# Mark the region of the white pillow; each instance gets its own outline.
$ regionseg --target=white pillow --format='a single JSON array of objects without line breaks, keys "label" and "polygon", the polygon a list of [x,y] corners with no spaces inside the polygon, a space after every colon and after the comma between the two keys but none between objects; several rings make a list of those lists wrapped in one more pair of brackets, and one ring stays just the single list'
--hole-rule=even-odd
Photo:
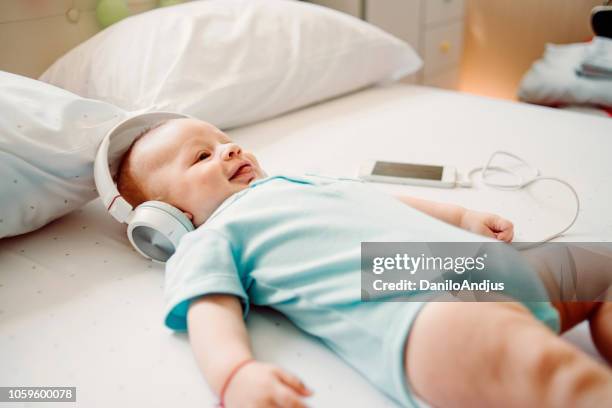
[{"label": "white pillow", "polygon": [[181,112],[209,121],[222,128],[247,124],[379,82],[392,81],[417,70],[422,62],[409,45],[373,26],[351,16],[312,4],[289,0],[207,0],[154,10],[128,18],[99,33],[61,58],[42,75],[40,79],[86,97],[107,101],[128,110],[164,110]]},{"label": "white pillow", "polygon": [[594,79],[580,76],[576,74],[576,69],[580,67],[590,47],[590,43],[564,45],[547,44],[543,58],[535,62],[523,78],[520,85],[518,96],[523,101],[551,106],[573,104],[584,104],[612,106],[612,80]]},{"label": "white pillow", "polygon": [[126,112],[112,105],[98,101],[84,99],[66,91],[35,80],[0,71],[0,185],[0,238],[32,231],[77,208],[98,195],[93,180],[93,162],[98,144],[106,133],[116,123],[126,117]]}]

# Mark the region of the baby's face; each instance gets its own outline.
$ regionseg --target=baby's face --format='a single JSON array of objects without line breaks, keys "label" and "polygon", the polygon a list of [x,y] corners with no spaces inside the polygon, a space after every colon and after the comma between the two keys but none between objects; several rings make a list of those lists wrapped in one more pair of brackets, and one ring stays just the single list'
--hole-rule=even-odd
[{"label": "baby's face", "polygon": [[153,130],[151,135],[138,144],[132,152],[134,163],[142,169],[143,181],[157,197],[183,211],[191,219],[195,226],[201,226],[222,202],[233,194],[246,188],[254,180],[264,177],[264,173],[253,155],[244,151],[224,133],[208,123],[193,119],[174,119]]}]

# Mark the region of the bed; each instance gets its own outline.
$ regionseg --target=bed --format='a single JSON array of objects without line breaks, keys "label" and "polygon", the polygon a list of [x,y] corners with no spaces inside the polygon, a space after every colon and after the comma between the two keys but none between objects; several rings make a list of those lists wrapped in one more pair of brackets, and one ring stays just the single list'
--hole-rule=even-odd
[{"label": "bed", "polygon": [[[0,386],[77,386],[77,406],[212,407],[216,400],[198,370],[186,335],[173,333],[163,326],[163,266],[141,258],[130,246],[123,226],[113,221],[98,199],[34,232],[0,240]],[[471,168],[482,165],[493,151],[506,150],[517,154],[541,169],[543,173],[565,179],[575,186],[582,200],[580,216],[563,241],[611,241],[612,217],[605,216],[612,207],[612,191],[609,186],[612,169],[607,152],[612,151],[612,121],[606,118],[404,84],[368,88],[227,132],[243,147],[254,152],[268,173],[311,173],[333,177],[356,177],[358,167],[366,158],[455,165],[464,175]],[[301,332],[280,314],[265,308],[253,308],[247,321],[256,358],[283,366],[301,377],[315,392],[308,405],[315,407],[393,407],[398,406],[316,339]],[[502,214],[515,222],[518,241],[536,240],[559,229],[575,211],[570,192],[555,184],[545,183],[517,192],[491,190],[476,184],[475,189],[444,189],[376,184],[384,193],[400,192]],[[56,58],[97,31],[93,14],[94,0],[82,1],[81,20],[66,25],[64,4],[35,14],[5,5],[0,14],[0,33],[16,40],[0,44],[0,56],[15,55],[14,59],[1,60],[0,69],[36,77]],[[596,358],[600,359],[590,340],[585,323],[564,336]],[[153,0],[132,1],[141,11],[153,7]],[[57,32],[58,36],[40,36],[44,32]],[[26,402],[2,406],[29,406]],[[27,48],[31,53],[15,52]],[[53,405],[72,407],[71,403]]]},{"label": "bed", "polygon": [[[77,386],[79,407],[137,406],[164,407],[174,405],[184,407],[212,406],[215,400],[198,371],[185,335],[173,334],[162,325],[163,267],[139,257],[130,246],[122,227],[107,214],[99,199],[35,232],[0,241],[0,348],[1,352],[0,385]],[[410,85],[396,85],[370,88],[228,133],[245,147],[255,152],[268,173],[287,172],[353,177],[362,160],[373,158],[450,164],[464,170],[481,164],[494,149],[510,150],[540,167],[544,173],[566,179],[576,186],[582,200],[582,210],[576,226],[562,239],[577,241],[609,241],[612,236],[612,217],[601,217],[612,208],[612,190],[608,189],[612,168],[606,153],[612,151],[612,124],[608,119]],[[256,358],[277,363],[298,374],[316,392],[309,402],[311,406],[395,407],[393,403],[314,338],[307,336],[274,311],[258,307],[247,320]],[[521,192],[502,192],[479,187],[472,189],[441,189],[378,184],[378,188],[390,192],[399,191],[432,199],[454,202],[473,208],[502,213],[516,223],[518,240],[533,240],[546,234],[571,215],[573,203],[568,192],[553,184],[545,184]],[[586,324],[564,335],[588,353],[599,358],[590,341]]]}]

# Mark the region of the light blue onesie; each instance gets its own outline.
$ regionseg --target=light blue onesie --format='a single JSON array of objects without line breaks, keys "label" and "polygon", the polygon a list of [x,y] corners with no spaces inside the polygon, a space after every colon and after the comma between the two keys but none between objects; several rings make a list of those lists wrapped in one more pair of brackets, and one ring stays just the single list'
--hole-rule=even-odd
[{"label": "light blue onesie", "polygon": [[[219,293],[235,295],[241,299],[246,318],[250,303],[269,306],[281,312],[303,330],[319,338],[381,390],[405,406],[415,405],[403,369],[405,339],[423,303],[413,302],[361,302],[360,258],[361,242],[407,242],[452,241],[472,241],[484,239],[424,214],[364,183],[309,177],[275,176],[253,182],[250,186],[227,199],[201,227],[183,237],[177,251],[167,263],[165,288],[167,303],[166,325],[175,330],[186,330],[186,314],[191,300],[205,294]],[[558,330],[558,322],[552,322],[553,329]]]}]

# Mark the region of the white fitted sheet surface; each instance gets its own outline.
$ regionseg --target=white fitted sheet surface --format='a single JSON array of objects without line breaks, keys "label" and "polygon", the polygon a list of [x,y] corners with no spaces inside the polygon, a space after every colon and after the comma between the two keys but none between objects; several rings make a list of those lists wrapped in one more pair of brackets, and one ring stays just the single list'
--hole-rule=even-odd
[{"label": "white fitted sheet surface", "polygon": [[[97,199],[81,209],[33,233],[0,241],[0,386],[77,386],[77,406],[88,407],[207,407],[215,401],[198,370],[185,335],[172,333],[163,326],[163,268],[138,256],[129,245],[122,226],[113,221]],[[267,172],[317,173],[338,176],[355,176],[359,164],[370,158],[389,160],[454,165],[461,171],[483,164],[490,153],[501,148],[521,155],[548,175],[564,178],[575,186],[583,201],[579,220],[564,240],[587,241],[609,241],[612,237],[612,197],[611,180],[612,123],[609,119],[414,86],[396,85],[388,87],[368,89],[257,124],[227,132],[245,148],[254,151]],[[314,407],[394,407],[393,403],[315,339],[302,333],[277,312],[257,307],[247,321],[256,357],[282,366],[300,376],[316,393],[308,402]],[[474,189],[443,189],[379,184],[382,190],[411,194],[502,214],[515,222],[518,240],[533,240],[555,230],[571,216],[574,204],[568,191],[554,184],[544,183],[520,192],[502,192],[479,187]],[[565,336],[598,359],[589,337],[585,324]],[[69,403],[53,405],[75,407]]]}]

